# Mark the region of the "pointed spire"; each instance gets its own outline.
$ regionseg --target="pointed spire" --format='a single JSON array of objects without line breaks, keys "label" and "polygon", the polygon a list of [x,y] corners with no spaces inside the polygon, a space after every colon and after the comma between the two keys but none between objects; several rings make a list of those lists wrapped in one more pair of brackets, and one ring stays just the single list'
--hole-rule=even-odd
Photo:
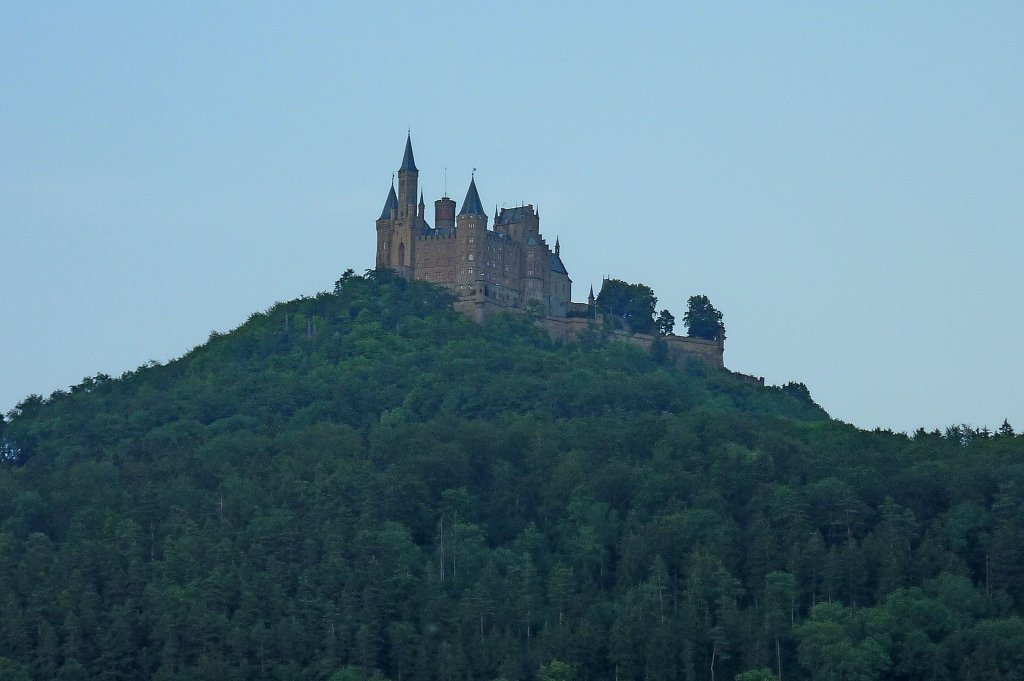
[{"label": "pointed spire", "polygon": [[414,172],[418,172],[415,162],[411,142],[411,130],[408,135],[403,159],[401,167],[399,168],[399,172],[409,171]]},{"label": "pointed spire", "polygon": [[381,215],[379,219],[390,219],[391,217],[392,210],[397,210],[398,206],[398,201],[394,185],[394,178],[392,178],[391,188]]},{"label": "pointed spire", "polygon": [[424,200],[424,196],[422,190],[420,192],[419,206],[421,207],[425,206]]},{"label": "pointed spire", "polygon": [[593,287],[591,283],[588,299],[588,304],[593,305],[595,301],[595,297]]},{"label": "pointed spire", "polygon": [[560,244],[558,236],[556,235],[555,251],[555,255],[560,255]]},{"label": "pointed spire", "polygon": [[461,209],[458,215],[475,215],[486,216],[485,212],[483,208],[475,182],[475,175],[471,178],[471,182]]}]

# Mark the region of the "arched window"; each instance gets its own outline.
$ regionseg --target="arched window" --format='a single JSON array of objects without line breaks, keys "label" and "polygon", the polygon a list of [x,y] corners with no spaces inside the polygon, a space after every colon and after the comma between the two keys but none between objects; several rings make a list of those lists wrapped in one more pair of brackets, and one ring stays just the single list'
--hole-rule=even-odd
[{"label": "arched window", "polygon": [[398,252],[399,258],[399,266],[405,266],[405,249],[404,242],[401,242],[399,246]]}]

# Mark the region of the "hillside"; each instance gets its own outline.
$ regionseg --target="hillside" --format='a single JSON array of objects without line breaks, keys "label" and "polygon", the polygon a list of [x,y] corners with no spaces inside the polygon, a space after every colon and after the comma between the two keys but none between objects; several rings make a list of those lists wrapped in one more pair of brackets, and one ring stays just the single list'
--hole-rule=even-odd
[{"label": "hillside", "polygon": [[452,312],[447,292],[379,272],[341,278],[335,291],[278,305],[168,364],[145,366],[116,379],[100,375],[48,398],[29,397],[0,424],[0,679],[313,679],[621,681],[799,679],[1024,679],[1024,437],[960,428],[912,435],[861,431],[827,417],[801,384],[760,388],[697,362],[669,367],[640,350],[593,334],[574,344],[556,344],[524,318],[497,318],[479,326]]}]

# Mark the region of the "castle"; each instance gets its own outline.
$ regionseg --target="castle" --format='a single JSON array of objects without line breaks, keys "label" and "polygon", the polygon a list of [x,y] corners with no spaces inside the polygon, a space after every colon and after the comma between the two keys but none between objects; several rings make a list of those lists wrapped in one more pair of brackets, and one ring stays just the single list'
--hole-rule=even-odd
[{"label": "castle", "polygon": [[456,213],[456,202],[446,195],[434,202],[434,227],[427,223],[422,191],[418,191],[418,175],[410,134],[398,174],[398,190],[396,195],[394,180],[380,216],[376,222],[377,237],[376,268],[392,268],[406,278],[423,280],[444,285],[458,297],[457,307],[478,320],[497,311],[533,309],[546,316],[565,317],[573,311],[586,314],[587,304],[571,304],[571,280],[561,259],[558,239],[552,249],[540,233],[539,212],[531,205],[495,210],[493,229],[488,229],[488,220],[473,176],[460,210]]},{"label": "castle", "polygon": [[[571,302],[572,281],[561,258],[558,238],[552,250],[540,233],[539,213],[532,204],[496,210],[491,230],[473,176],[461,208],[456,214],[457,203],[445,194],[434,202],[434,226],[427,224],[423,194],[418,189],[419,171],[415,163],[410,134],[407,138],[403,159],[398,172],[398,192],[393,181],[377,224],[376,268],[391,268],[403,277],[441,284],[456,294],[455,308],[479,322],[498,312],[531,312],[554,339],[570,340],[591,329],[600,321],[592,286],[587,303]],[[616,329],[605,331],[618,340],[648,348],[662,342],[673,359],[694,357],[723,368],[724,336],[714,340],[673,335],[657,336]]]}]

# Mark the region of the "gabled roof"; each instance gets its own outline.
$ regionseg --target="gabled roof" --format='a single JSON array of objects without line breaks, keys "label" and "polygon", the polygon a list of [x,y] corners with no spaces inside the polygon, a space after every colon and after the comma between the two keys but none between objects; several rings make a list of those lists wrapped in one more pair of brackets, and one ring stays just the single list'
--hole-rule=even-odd
[{"label": "gabled roof", "polygon": [[496,225],[507,225],[522,222],[527,213],[526,207],[521,206],[508,209],[503,208],[497,218]]},{"label": "gabled roof", "polygon": [[468,191],[461,210],[458,215],[475,215],[486,216],[475,183],[475,178],[472,178]]},{"label": "gabled roof", "polygon": [[413,152],[411,144],[411,132],[407,137],[407,142],[401,167],[399,168],[399,172],[406,171],[419,172],[415,164]]},{"label": "gabled roof", "polygon": [[397,210],[398,206],[398,201],[394,186],[394,182],[392,180],[392,185],[385,204],[379,219],[390,219],[392,210]]},{"label": "gabled roof", "polygon": [[569,275],[565,267],[558,254],[552,254],[551,259],[551,268],[553,272]]}]

